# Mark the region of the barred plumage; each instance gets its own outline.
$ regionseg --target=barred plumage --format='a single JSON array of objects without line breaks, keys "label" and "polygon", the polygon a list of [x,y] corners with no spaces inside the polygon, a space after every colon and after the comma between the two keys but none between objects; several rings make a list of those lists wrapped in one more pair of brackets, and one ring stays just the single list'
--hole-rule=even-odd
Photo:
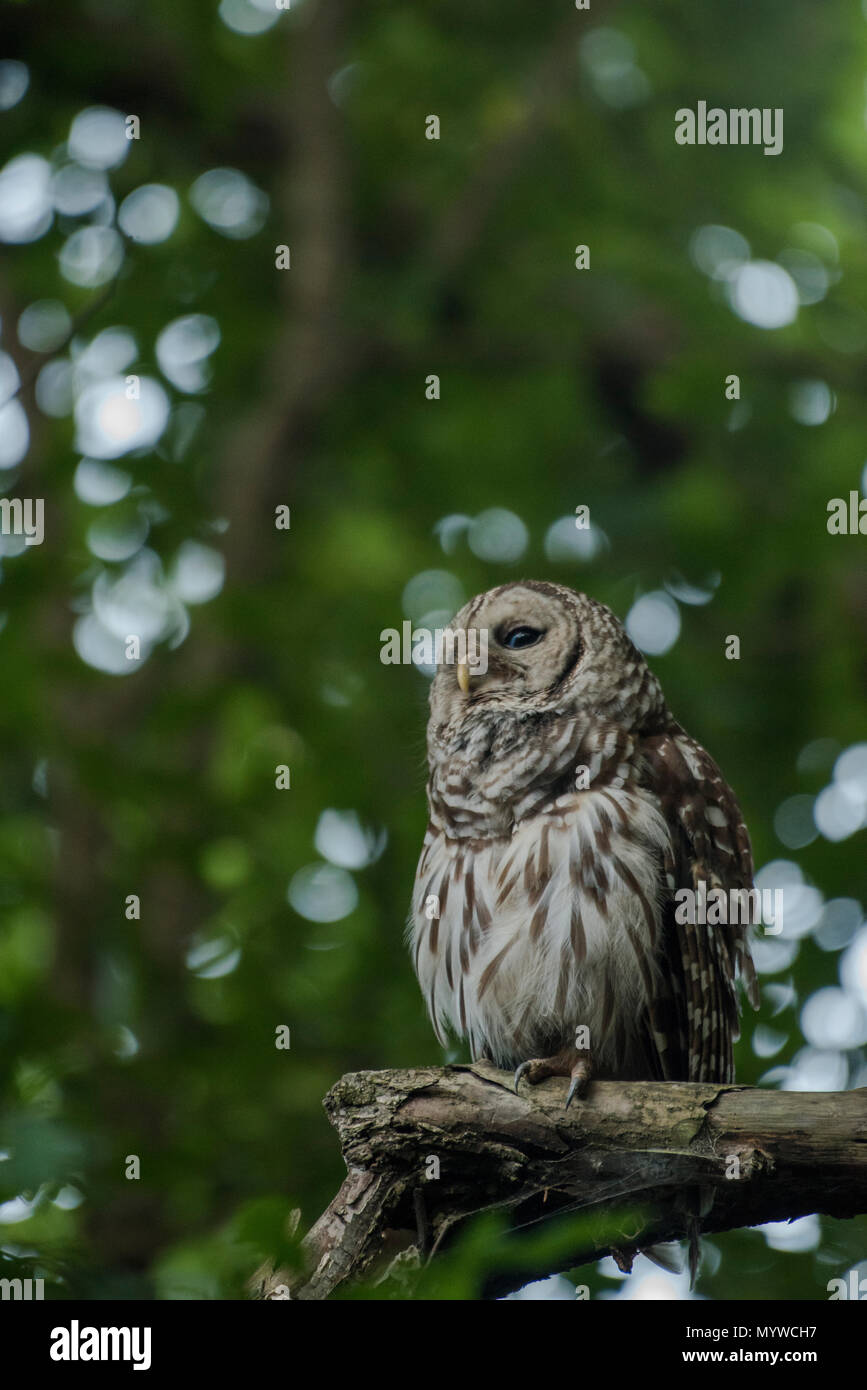
[{"label": "barred plumage", "polygon": [[741,922],[711,926],[676,921],[675,894],[681,888],[750,889],[753,870],[749,837],[733,793],[709,755],[673,720],[656,679],[612,612],[594,600],[558,585],[527,581],[502,586],[472,600],[450,624],[455,632],[475,628],[488,633],[488,667],[484,676],[441,663],[432,686],[428,740],[430,820],[419,864],[409,928],[416,970],[438,1038],[445,1043],[447,1027],[468,1038],[473,1055],[525,1072],[531,1082],[556,1073],[573,1077],[569,1097],[593,1075],[610,1078],[730,1081],[739,1011],[735,975],[742,973],[754,1005],[758,997],[745,929]]}]

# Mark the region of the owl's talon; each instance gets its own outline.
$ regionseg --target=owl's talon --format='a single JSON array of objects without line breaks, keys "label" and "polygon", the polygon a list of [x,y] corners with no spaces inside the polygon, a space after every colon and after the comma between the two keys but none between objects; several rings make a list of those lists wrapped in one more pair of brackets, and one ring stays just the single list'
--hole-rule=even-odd
[{"label": "owl's talon", "polygon": [[514,1074],[514,1089],[518,1094],[518,1085],[522,1077],[526,1074],[530,1083],[534,1085],[552,1076],[562,1076],[571,1079],[564,1109],[568,1109],[575,1096],[581,1097],[585,1094],[592,1075],[592,1064],[590,1054],[585,1050],[578,1052],[571,1046],[567,1046],[561,1052],[549,1057],[526,1060],[517,1067]]},{"label": "owl's talon", "polygon": [[570,1070],[571,1080],[564,1108],[568,1109],[572,1099],[577,1095],[580,1099],[586,1094],[592,1075],[592,1063],[589,1053],[581,1053]]},{"label": "owl's talon", "polygon": [[524,1073],[530,1069],[533,1061],[529,1060],[520,1064],[516,1069],[514,1075],[514,1088],[516,1095],[518,1092],[518,1088],[519,1082]]}]

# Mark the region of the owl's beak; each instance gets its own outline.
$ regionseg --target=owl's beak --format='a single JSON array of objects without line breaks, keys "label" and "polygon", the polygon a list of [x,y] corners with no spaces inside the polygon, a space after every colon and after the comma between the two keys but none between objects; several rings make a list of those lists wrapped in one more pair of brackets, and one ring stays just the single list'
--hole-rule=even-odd
[{"label": "owl's beak", "polygon": [[470,671],[467,662],[458,662],[456,667],[457,681],[460,689],[463,694],[468,694],[470,687]]}]

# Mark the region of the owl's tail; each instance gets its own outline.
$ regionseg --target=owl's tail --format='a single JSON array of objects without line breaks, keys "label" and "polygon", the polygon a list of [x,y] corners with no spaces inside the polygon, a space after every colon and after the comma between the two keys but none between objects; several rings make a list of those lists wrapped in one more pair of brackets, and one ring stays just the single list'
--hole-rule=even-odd
[{"label": "owl's tail", "polygon": [[[640,1252],[661,1269],[675,1275],[682,1274],[684,1270],[684,1255],[681,1244],[677,1241],[657,1244],[649,1247],[641,1247]],[[699,1221],[695,1216],[690,1215],[687,1219],[687,1242],[686,1261],[690,1279],[690,1292],[694,1290],[700,1262],[700,1243],[701,1229]]]},{"label": "owl's tail", "polygon": [[679,1274],[683,1272],[684,1263],[682,1251],[679,1242],[668,1242],[640,1249],[640,1252],[660,1268],[671,1274]]}]

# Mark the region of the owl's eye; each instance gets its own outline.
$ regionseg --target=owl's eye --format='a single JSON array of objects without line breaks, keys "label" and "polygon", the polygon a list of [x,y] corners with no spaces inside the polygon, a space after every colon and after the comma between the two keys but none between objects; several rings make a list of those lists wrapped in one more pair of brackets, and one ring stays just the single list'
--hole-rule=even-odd
[{"label": "owl's eye", "polygon": [[527,626],[517,626],[507,631],[501,638],[501,645],[510,649],[520,649],[532,646],[538,642],[544,634],[540,630]]}]

